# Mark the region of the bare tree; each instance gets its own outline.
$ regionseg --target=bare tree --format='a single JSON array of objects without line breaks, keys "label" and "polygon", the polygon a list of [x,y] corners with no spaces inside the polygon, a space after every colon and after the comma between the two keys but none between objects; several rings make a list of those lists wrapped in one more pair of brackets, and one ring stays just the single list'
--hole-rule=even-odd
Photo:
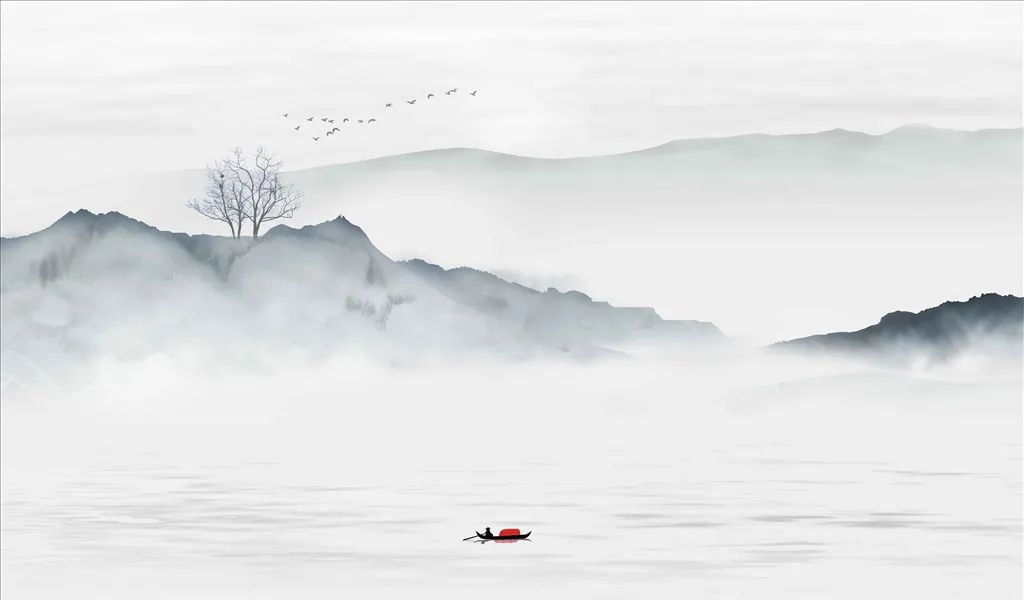
[{"label": "bare tree", "polygon": [[244,205],[239,188],[234,180],[228,177],[229,173],[224,161],[217,161],[212,165],[208,165],[206,170],[207,180],[203,198],[194,198],[188,201],[186,205],[205,217],[226,223],[229,227],[233,238],[241,237],[242,230],[242,223],[245,217]]},{"label": "bare tree", "polygon": [[301,193],[289,185],[282,183],[279,176],[281,163],[274,155],[266,153],[263,147],[258,147],[253,156],[252,166],[250,165],[240,149],[236,148],[226,162],[230,175],[238,182],[245,205],[245,218],[252,224],[252,237],[258,237],[262,223],[284,218],[291,218],[301,205]]},{"label": "bare tree", "polygon": [[256,239],[263,223],[284,218],[291,218],[301,205],[301,193],[292,186],[282,182],[279,175],[282,162],[259,146],[253,155],[251,164],[240,148],[236,148],[224,159],[208,169],[208,183],[205,199],[189,201],[188,206],[206,217],[228,223],[234,237],[241,237],[243,221],[250,221],[252,236]]}]

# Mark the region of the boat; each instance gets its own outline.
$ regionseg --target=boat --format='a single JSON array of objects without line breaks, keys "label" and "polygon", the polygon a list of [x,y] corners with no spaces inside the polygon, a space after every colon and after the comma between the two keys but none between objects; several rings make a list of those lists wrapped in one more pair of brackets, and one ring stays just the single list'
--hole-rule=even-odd
[{"label": "boat", "polygon": [[509,530],[502,530],[499,534],[491,537],[486,537],[475,531],[476,534],[479,539],[487,541],[506,540],[510,540],[527,539],[533,531],[531,531],[524,534],[519,534],[517,529],[515,534],[509,533],[505,533]]}]

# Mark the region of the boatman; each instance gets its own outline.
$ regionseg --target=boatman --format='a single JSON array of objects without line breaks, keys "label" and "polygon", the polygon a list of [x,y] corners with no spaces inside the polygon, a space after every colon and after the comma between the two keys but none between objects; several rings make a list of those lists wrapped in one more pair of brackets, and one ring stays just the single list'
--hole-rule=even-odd
[{"label": "boatman", "polygon": [[489,527],[486,527],[484,533],[481,537],[488,539],[492,539],[493,535]]}]

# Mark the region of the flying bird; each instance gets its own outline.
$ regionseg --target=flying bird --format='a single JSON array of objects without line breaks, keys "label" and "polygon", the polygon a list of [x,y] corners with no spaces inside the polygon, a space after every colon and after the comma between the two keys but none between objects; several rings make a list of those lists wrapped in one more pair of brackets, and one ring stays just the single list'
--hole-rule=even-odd
[{"label": "flying bird", "polygon": [[435,96],[431,93],[427,95],[427,99],[429,99]]},{"label": "flying bird", "polygon": [[328,131],[327,130],[326,135],[328,135],[328,136],[333,134],[333,131]]},{"label": "flying bird", "polygon": [[328,122],[333,124],[334,122],[334,120],[333,119],[329,119]]},{"label": "flying bird", "polygon": [[391,103],[387,103],[386,105],[385,103],[385,108],[388,108],[392,106],[392,104]]},{"label": "flying bird", "polygon": [[330,131],[335,132],[340,132],[340,129],[337,127],[335,127]]},{"label": "flying bird", "polygon": [[314,117],[310,117],[306,119],[306,120],[310,122],[313,121]]},{"label": "flying bird", "polygon": [[412,100],[407,100],[407,103],[411,105],[414,104],[415,104],[416,100],[414,99]]},{"label": "flying bird", "polygon": [[450,95],[454,92],[451,90],[449,90],[445,92],[446,95]]},{"label": "flying bird", "polygon": [[376,121],[376,119],[374,118],[372,118],[368,120],[367,123],[372,123]]},{"label": "flying bird", "polygon": [[469,95],[474,96],[477,94],[477,90],[475,90]]},{"label": "flying bird", "polygon": [[343,123],[346,122],[350,121],[349,120],[348,118],[344,118],[343,121]]},{"label": "flying bird", "polygon": [[289,116],[288,113],[284,113],[283,116],[283,117],[287,118]]},{"label": "flying bird", "polygon": [[318,141],[320,138],[318,137],[314,137],[312,138],[314,141]]},{"label": "flying bird", "polygon": [[365,121],[361,119],[356,122],[360,123],[362,123]]},{"label": "flying bird", "polygon": [[294,128],[296,131],[300,129],[301,126],[297,126]]}]

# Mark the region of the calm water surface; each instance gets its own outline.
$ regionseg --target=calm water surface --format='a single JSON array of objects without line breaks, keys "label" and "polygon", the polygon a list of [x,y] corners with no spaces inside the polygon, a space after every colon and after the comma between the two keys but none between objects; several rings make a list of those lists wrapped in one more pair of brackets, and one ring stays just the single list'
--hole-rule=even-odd
[{"label": "calm water surface", "polygon": [[[474,434],[408,435],[403,441],[367,435],[347,443],[319,428],[316,442],[269,427],[187,426],[148,429],[119,437],[118,429],[74,436],[78,449],[46,452],[59,442],[40,432],[5,439],[2,496],[2,582],[4,597],[334,597],[355,591],[362,597],[403,597],[424,592],[441,597],[530,594],[545,597],[647,597],[796,598],[844,597],[1019,598],[1022,592],[1021,452],[1018,411],[972,419],[917,420],[909,436],[871,430],[808,436],[746,419],[745,435],[671,436],[671,425],[650,439],[609,422],[604,436],[541,433],[497,440]],[[478,544],[459,540],[487,526],[533,530],[531,542]],[[4,431],[14,432],[9,413]]]}]

